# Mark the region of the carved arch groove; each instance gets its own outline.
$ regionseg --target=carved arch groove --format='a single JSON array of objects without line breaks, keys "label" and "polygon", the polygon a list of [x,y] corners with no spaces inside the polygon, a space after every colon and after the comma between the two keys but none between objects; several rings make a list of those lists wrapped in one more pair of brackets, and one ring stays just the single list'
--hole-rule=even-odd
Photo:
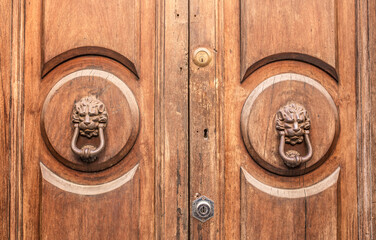
[{"label": "carved arch groove", "polygon": [[338,75],[336,69],[327,63],[320,59],[307,54],[292,52],[287,52],[283,53],[279,53],[268,56],[258,61],[253,64],[246,70],[241,82],[245,81],[251,74],[260,68],[268,64],[279,61],[289,60],[298,61],[310,64],[322,70],[328,74],[338,83]]},{"label": "carved arch groove", "polygon": [[85,56],[100,56],[109,58],[118,62],[127,68],[139,79],[138,73],[135,66],[133,62],[126,57],[119,53],[110,49],[94,46],[86,46],[84,47],[80,47],[69,50],[58,55],[51,59],[45,64],[43,66],[41,74],[43,79],[48,73],[61,64],[75,58]]}]

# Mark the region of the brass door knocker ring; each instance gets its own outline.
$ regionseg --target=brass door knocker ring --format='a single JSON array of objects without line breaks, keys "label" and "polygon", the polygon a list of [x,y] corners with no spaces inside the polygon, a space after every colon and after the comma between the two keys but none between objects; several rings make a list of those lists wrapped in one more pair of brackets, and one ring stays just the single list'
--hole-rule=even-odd
[{"label": "brass door knocker ring", "polygon": [[[302,105],[292,102],[279,109],[276,115],[276,128],[278,132],[280,137],[279,150],[279,154],[286,166],[293,168],[297,167],[302,164],[308,161],[312,158],[313,152],[312,147],[309,136],[310,131],[310,119],[308,113]],[[305,156],[301,156],[299,152],[294,150],[290,150],[285,153],[285,143],[288,143],[292,145],[303,143],[303,139],[305,141],[307,149],[307,153]]]},{"label": "brass door knocker ring", "polygon": [[[74,132],[71,144],[71,148],[74,153],[79,156],[82,161],[87,162],[91,162],[95,161],[99,153],[100,153],[104,150],[105,146],[104,130],[107,124],[108,118],[107,112],[104,104],[94,96],[89,96],[83,98],[78,102],[74,106],[72,116],[72,121],[74,125]],[[77,148],[77,143],[79,136],[89,138],[98,136],[99,134],[100,143],[98,147],[91,145],[86,145],[81,148]]]}]

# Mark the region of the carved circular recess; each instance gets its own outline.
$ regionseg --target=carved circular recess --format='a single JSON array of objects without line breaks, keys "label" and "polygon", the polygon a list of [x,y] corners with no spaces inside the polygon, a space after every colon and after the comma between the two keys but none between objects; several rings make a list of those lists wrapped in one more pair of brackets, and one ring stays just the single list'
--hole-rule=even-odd
[{"label": "carved circular recess", "polygon": [[265,169],[277,174],[287,176],[294,176],[304,174],[316,168],[327,159],[335,145],[338,137],[339,131],[338,111],[332,98],[323,86],[313,79],[299,74],[291,73],[285,73],[270,77],[257,86],[248,97],[243,107],[241,117],[241,130],[244,143],[249,153],[254,160]]},{"label": "carved circular recess", "polygon": [[48,148],[57,159],[70,168],[82,171],[90,172],[103,170],[112,166],[121,160],[130,150],[134,144],[139,130],[139,109],[135,98],[132,92],[126,84],[116,76],[108,72],[95,69],[84,69],[68,74],[58,81],[52,88],[44,101],[41,118],[41,129],[44,140]]}]

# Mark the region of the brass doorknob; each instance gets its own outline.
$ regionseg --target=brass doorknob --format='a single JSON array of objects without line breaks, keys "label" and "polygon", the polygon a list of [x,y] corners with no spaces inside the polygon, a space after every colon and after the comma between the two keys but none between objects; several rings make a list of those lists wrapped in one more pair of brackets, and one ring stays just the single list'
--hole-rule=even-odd
[{"label": "brass doorknob", "polygon": [[194,52],[193,56],[193,61],[196,65],[200,67],[204,67],[208,65],[211,62],[212,58],[211,52],[206,48],[197,48]]}]

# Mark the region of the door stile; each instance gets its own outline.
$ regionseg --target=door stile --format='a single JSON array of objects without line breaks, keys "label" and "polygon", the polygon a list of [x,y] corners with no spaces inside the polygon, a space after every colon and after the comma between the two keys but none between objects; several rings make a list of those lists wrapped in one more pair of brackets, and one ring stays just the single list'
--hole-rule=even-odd
[{"label": "door stile", "polygon": [[157,14],[157,44],[156,42],[157,56],[155,102],[155,135],[156,139],[155,152],[156,162],[155,173],[156,179],[155,183],[156,219],[156,239],[188,239],[188,224],[189,214],[188,191],[189,182],[188,175],[188,163],[189,159],[188,138],[188,25],[188,0],[171,1],[169,0],[162,0],[157,2],[156,10]]},{"label": "door stile", "polygon": [[357,132],[362,134],[358,134],[357,147],[358,187],[358,203],[359,239],[372,239],[372,187],[371,178],[372,174],[371,167],[371,144],[370,137],[372,129],[371,113],[370,78],[369,71],[370,65],[368,48],[369,50],[368,28],[369,30],[368,1],[357,1],[357,11],[356,15],[357,19],[357,46],[358,50],[357,59],[357,106],[358,104],[357,117],[359,120],[357,123]]},{"label": "door stile", "polygon": [[[13,149],[18,146],[17,139],[11,139],[11,128],[19,121],[17,117],[19,113],[17,106],[18,99],[13,96],[18,94],[19,84],[22,79],[23,38],[22,32],[23,26],[23,6],[22,1],[2,1],[0,4],[1,13],[0,20],[0,78],[1,82],[0,87],[0,103],[2,106],[0,117],[1,126],[0,131],[0,152],[2,157],[0,161],[0,188],[1,192],[0,197],[0,239],[15,239],[19,236],[18,229],[20,219],[19,215],[18,206],[20,198],[18,180],[20,174],[18,161],[13,161],[13,156],[18,154]],[[17,103],[11,102],[11,96]],[[11,87],[12,83],[14,86],[13,90]]]},{"label": "door stile", "polygon": [[[221,224],[223,220],[222,210],[223,193],[223,158],[221,152],[222,136],[221,105],[222,93],[221,60],[220,56],[221,42],[221,1],[201,1],[195,0],[190,1],[189,26],[190,67],[189,88],[189,110],[190,138],[189,137],[190,160],[190,215],[194,209],[192,205],[193,201],[200,197],[204,196],[210,199],[214,202],[214,217],[202,222],[191,216],[190,221],[190,235],[191,239],[220,239],[223,235]],[[210,59],[206,63],[202,63],[199,58],[199,51],[205,52],[203,57]]]},{"label": "door stile", "polygon": [[371,161],[375,158],[375,151],[373,147],[375,144],[375,133],[374,120],[376,117],[374,108],[372,108],[372,102],[375,102],[375,97],[373,93],[375,92],[376,70],[375,66],[376,62],[376,36],[375,32],[376,16],[375,10],[376,6],[376,1],[372,0],[357,0],[356,15],[357,21],[356,25],[357,31],[357,77],[356,81],[357,85],[357,118],[358,120],[357,125],[358,139],[357,152],[358,184],[358,211],[359,233],[359,239],[373,239],[376,237],[375,232],[375,221],[373,221],[375,214],[375,203],[372,202],[375,197],[375,187],[373,183],[375,180],[375,168]]},{"label": "door stile", "polygon": [[22,226],[23,218],[23,206],[22,202],[23,196],[23,177],[22,173],[23,165],[23,153],[22,149],[23,139],[23,125],[24,127],[23,117],[24,107],[23,109],[24,79],[24,51],[25,41],[24,37],[25,29],[25,1],[21,0],[16,1],[12,1],[12,8],[8,10],[12,13],[12,26],[11,61],[11,78],[10,85],[6,82],[2,82],[9,86],[8,93],[3,95],[10,100],[5,100],[5,105],[6,118],[9,118],[4,129],[8,129],[5,134],[1,133],[2,136],[6,136],[7,142],[2,145],[9,149],[9,153],[3,155],[8,156],[10,175],[9,181],[10,191],[10,202],[9,219],[10,219],[8,239],[23,239],[23,230]]}]

